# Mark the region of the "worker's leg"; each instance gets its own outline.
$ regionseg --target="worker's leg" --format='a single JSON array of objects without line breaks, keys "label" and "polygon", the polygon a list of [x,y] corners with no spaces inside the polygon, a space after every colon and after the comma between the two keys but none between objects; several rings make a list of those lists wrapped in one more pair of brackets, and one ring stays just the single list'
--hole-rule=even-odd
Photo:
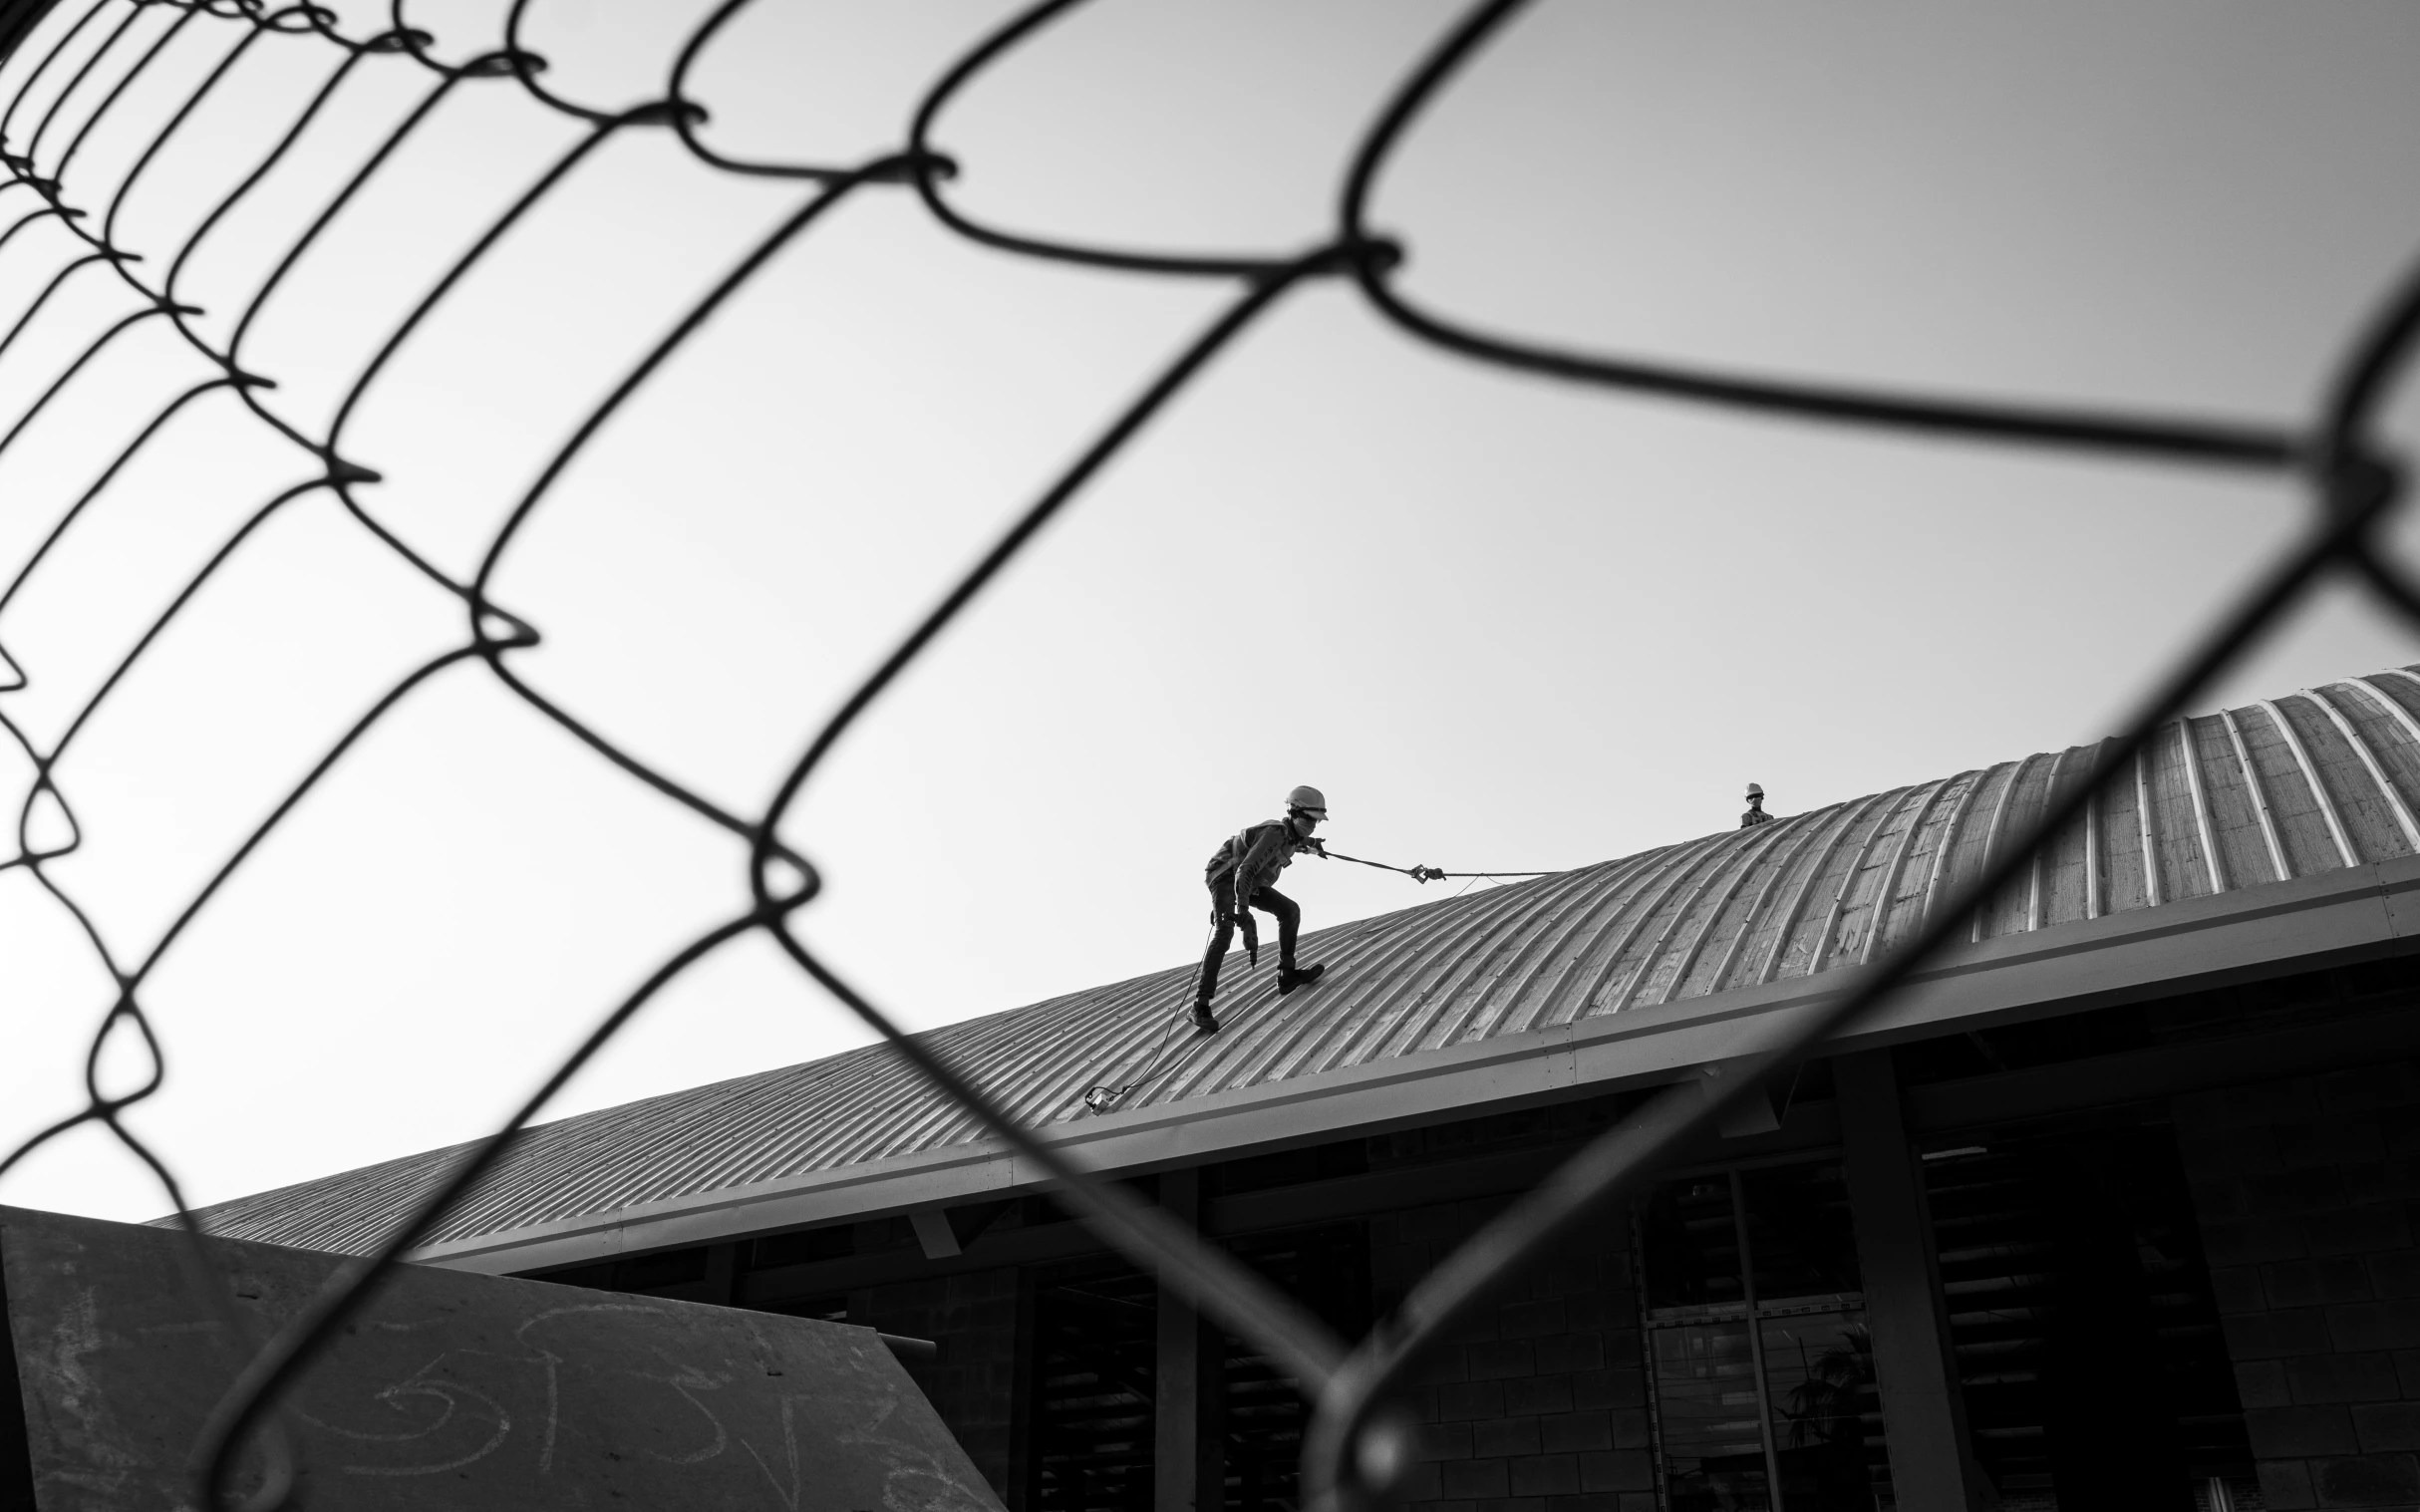
[{"label": "worker's leg", "polygon": [[1235,924],[1231,880],[1223,880],[1211,885],[1211,930],[1197,983],[1196,1003],[1208,1005],[1215,997],[1223,959],[1231,947]]},{"label": "worker's leg", "polygon": [[1296,952],[1301,910],[1291,899],[1271,888],[1263,887],[1254,892],[1251,905],[1277,918],[1279,925],[1280,967],[1285,973],[1296,970]]},{"label": "worker's leg", "polygon": [[1300,908],[1284,895],[1265,887],[1255,891],[1251,904],[1276,917],[1280,926],[1280,968],[1278,976],[1278,988],[1281,995],[1318,981],[1324,973],[1325,965],[1315,965],[1305,969],[1298,967],[1296,951],[1300,919]]}]

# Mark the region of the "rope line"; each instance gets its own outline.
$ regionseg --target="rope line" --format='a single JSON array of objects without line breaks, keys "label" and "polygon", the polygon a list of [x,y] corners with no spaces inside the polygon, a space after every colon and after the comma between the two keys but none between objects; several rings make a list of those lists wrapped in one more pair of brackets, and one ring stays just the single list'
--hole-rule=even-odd
[{"label": "rope line", "polygon": [[1317,852],[1325,859],[1341,860],[1408,875],[1420,882],[1453,878],[1477,877],[1496,878],[1527,878],[1562,874],[1555,870],[1466,872],[1448,871],[1416,864],[1409,867],[1396,866],[1323,849]]},{"label": "rope line", "polygon": [[[951,105],[992,70],[1038,46],[1082,0],[1035,3],[964,51],[899,112],[906,134],[854,163],[740,157],[703,140],[713,103],[693,92],[701,58],[751,0],[725,0],[665,51],[653,98],[612,108],[551,91],[522,33],[529,0],[502,0],[501,45],[452,64],[397,1],[385,29],[354,36],[309,0],[0,0],[0,49],[11,83],[0,117],[0,245],[48,220],[82,249],[0,322],[0,363],[26,361],[17,338],[94,282],[133,300],[0,424],[0,457],[51,422],[60,396],[107,380],[112,345],[164,332],[206,368],[206,379],[166,402],[127,400],[132,434],[0,588],[0,643],[19,592],[189,403],[288,452],[300,467],[221,539],[52,739],[10,699],[47,674],[40,660],[0,644],[0,731],[29,763],[13,853],[0,853],[0,873],[21,869],[68,921],[112,986],[89,1045],[81,1107],[0,1154],[0,1177],[68,1131],[97,1124],[153,1173],[188,1238],[186,1280],[215,1309],[224,1299],[172,1163],[126,1120],[170,1074],[147,1000],[163,961],[296,806],[387,718],[436,684],[478,678],[571,736],[585,755],[745,846],[748,900],[660,963],[383,1237],[229,1373],[198,1452],[194,1505],[272,1512],[301,1482],[276,1412],[298,1377],[341,1341],[369,1289],[446,1224],[568,1080],[671,984],[731,942],[760,936],[922,1077],[1048,1178],[1059,1201],[1110,1246],[1277,1361],[1316,1405],[1302,1451],[1303,1506],[1323,1512],[1368,1512],[1414,1458],[1401,1404],[1442,1343],[1558,1240],[1627,1197],[1768,1077],[1783,1075],[1964,936],[1966,918],[2111,785],[2128,781],[2138,753],[2324,582],[2340,581],[2420,626],[2420,584],[2379,542],[2404,497],[2403,467],[2377,437],[2378,411],[2405,372],[2420,322],[2420,262],[2380,293],[2310,415],[2255,420],[1978,401],[1726,371],[1498,335],[1399,287],[1404,248],[1369,222],[1370,199],[1422,116],[1525,8],[1525,0],[1480,0],[1443,31],[1362,126],[1324,223],[1279,251],[1192,254],[1048,238],[980,220],[949,195],[966,144],[943,142]],[[2290,484],[2308,506],[2300,531],[2147,688],[2121,734],[1903,943],[1842,978],[1844,990],[1776,1032],[1735,1076],[1676,1089],[1585,1147],[1421,1279],[1383,1333],[1349,1343],[1214,1243],[1073,1162],[860,993],[801,938],[799,914],[822,894],[822,873],[778,832],[833,749],[978,596],[1243,333],[1279,316],[1304,285],[1327,280],[1428,351],[1638,399],[1947,441],[2259,473]],[[890,649],[806,743],[763,807],[730,810],[535,690],[516,667],[542,630],[496,595],[497,569],[565,475],[718,312],[848,202],[892,194],[956,237],[1015,258],[1225,287],[1225,304],[1119,408],[929,610],[902,618]],[[363,536],[460,607],[460,638],[392,679],[176,907],[164,935],[140,952],[113,941],[57,864],[86,843],[61,760],[232,558],[253,554],[265,524],[304,501],[331,500]],[[464,574],[420,555],[362,494],[382,473],[350,442],[352,419],[423,330],[600,151],[650,133],[697,174],[767,180],[793,197],[552,447]],[[520,185],[352,374],[324,424],[286,413],[274,379],[247,364],[244,347],[264,306],[301,299],[288,276],[410,148],[442,103],[466,93],[499,96],[566,128],[564,145]],[[187,270],[317,122],[337,115],[375,81],[404,81],[421,93],[353,161],[213,337],[184,288]],[[273,139],[187,230],[159,245],[130,243],[120,212],[251,57],[283,49],[319,70],[277,114]],[[86,142],[137,103],[156,105],[158,125],[113,187],[91,183]],[[168,73],[172,38],[209,36],[224,54],[195,78]],[[1554,872],[1451,872],[1330,855],[1426,881],[1505,882]],[[131,1087],[106,1090],[100,1064],[115,1037],[143,1058]],[[1168,1074],[1169,1026],[1154,1046],[1145,1080]],[[1086,1088],[1114,1106],[1143,1082]]]},{"label": "rope line", "polygon": [[[1171,1015],[1140,1074],[1134,1080],[1121,1084],[1093,1083],[1085,1088],[1080,1099],[1086,1109],[1096,1115],[1110,1113],[1127,1097],[1183,1065],[1187,1052],[1206,1043],[1209,1037],[1196,1034],[1190,1043],[1180,1043],[1177,1055],[1165,1064],[1161,1063],[1170,1036],[1180,1024],[1191,1030],[1189,1005]],[[1229,1028],[1240,1022],[1243,1016],[1239,1014],[1229,1021]]]}]

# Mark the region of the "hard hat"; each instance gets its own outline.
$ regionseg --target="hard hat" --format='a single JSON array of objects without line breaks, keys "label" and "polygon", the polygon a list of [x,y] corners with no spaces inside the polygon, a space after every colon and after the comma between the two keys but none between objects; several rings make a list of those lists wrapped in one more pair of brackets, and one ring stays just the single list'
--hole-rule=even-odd
[{"label": "hard hat", "polygon": [[1286,800],[1288,807],[1310,810],[1325,814],[1327,806],[1324,795],[1318,788],[1307,785],[1298,785],[1289,792]]},{"label": "hard hat", "polygon": [[1751,798],[1764,796],[1764,790],[1759,783],[1751,782],[1747,784],[1746,795]]}]

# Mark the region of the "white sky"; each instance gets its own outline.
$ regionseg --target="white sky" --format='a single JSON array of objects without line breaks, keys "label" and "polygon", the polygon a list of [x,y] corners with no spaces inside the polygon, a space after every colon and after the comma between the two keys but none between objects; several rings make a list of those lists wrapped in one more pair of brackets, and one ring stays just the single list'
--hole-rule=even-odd
[{"label": "white sky", "polygon": [[[1340,850],[1461,869],[1581,865],[1730,825],[1749,778],[1785,813],[2106,733],[2135,690],[2297,524],[2304,501],[2263,478],[1749,419],[1493,372],[1409,342],[1338,285],[1290,297],[1141,438],[843,746],[788,828],[830,878],[802,932],[911,1025],[931,1026],[1186,961],[1200,948],[1202,857],[1301,780],[1328,790]],[[1415,131],[1381,185],[1376,219],[1411,246],[1405,287],[1480,324],[1607,350],[1935,391],[2281,421],[2309,413],[2349,335],[2420,243],[2420,11],[2406,5],[1621,6],[1564,0],[1517,21]],[[522,674],[636,754],[736,809],[760,805],[812,730],[912,618],[1227,299],[1233,286],[1067,269],[970,246],[894,187],[867,190],[779,256],[581,457],[504,561],[495,593],[547,635]],[[496,1119],[621,993],[745,896],[740,847],[629,780],[469,667],[415,694],[312,795],[172,948],[145,997],[168,1053],[168,1086],[134,1116],[205,1202],[471,1136]],[[1004,224],[1130,245],[1293,252],[1321,240],[1356,134],[1453,8],[1439,4],[1101,0],[987,73],[941,122],[963,206]],[[271,516],[102,704],[57,770],[85,843],[50,871],[132,961],[331,740],[407,669],[461,639],[460,611],[317,493]],[[807,190],[707,171],[659,132],[609,146],[467,282],[368,392],[341,449],[387,477],[363,497],[418,549],[461,572],[576,420],[695,296]],[[313,469],[221,395],[186,407],[0,611],[0,642],[34,680],[0,706],[47,747],[173,593],[248,513]],[[263,308],[244,349],[278,413],[314,432],[404,307],[575,134],[502,81],[461,87]],[[694,83],[724,151],[842,164],[898,146],[920,88],[1005,12],[1000,4],[762,4],[706,54]],[[799,1060],[864,1041],[855,1024],[752,939],[685,977],[564,1098],[559,1113]],[[74,1109],[87,1038],[111,994],[72,922],[21,867],[0,874],[0,1138]],[[156,321],[121,338],[0,455],[0,565],[13,572],[118,448],[203,369]],[[178,288],[215,339],[327,193],[430,85],[415,66],[366,62],[287,160],[191,254]],[[131,195],[117,235],[151,279],[336,61],[324,42],[270,40]],[[645,99],[701,4],[533,0],[529,36],[556,91],[605,106]],[[2230,680],[2231,701],[2414,659],[2415,636],[2337,594]],[[235,29],[192,24],[66,172],[70,200],[94,208]],[[79,1133],[0,1182],[0,1201],[126,1218],[161,1210],[156,1185],[104,1137]],[[0,360],[0,426],[133,303],[103,268],[71,275]],[[1381,872],[1299,864],[1287,883],[1315,927],[1439,896]],[[16,317],[81,246],[43,220],[0,249],[0,325]],[[452,57],[488,46],[501,4],[413,6]],[[143,1060],[116,1046],[104,1076],[127,1085]]]}]

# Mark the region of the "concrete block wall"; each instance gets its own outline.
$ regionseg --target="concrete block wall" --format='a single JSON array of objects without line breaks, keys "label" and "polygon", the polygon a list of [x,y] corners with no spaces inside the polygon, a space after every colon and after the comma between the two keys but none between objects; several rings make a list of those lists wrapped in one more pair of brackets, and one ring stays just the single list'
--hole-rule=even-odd
[{"label": "concrete block wall", "polygon": [[[1426,1443],[1407,1501],[1421,1512],[1656,1512],[1646,1381],[1627,1231],[1611,1228],[1573,1242],[1478,1324],[1456,1337],[1423,1381],[1419,1399]],[[1419,1278],[1500,1206],[1481,1202],[1442,1205],[1376,1217],[1370,1227],[1372,1278],[1380,1311],[1391,1309]]]},{"label": "concrete block wall", "polygon": [[2420,1508],[2420,1063],[2399,1062],[2253,1084],[2175,1098],[2173,1111],[2268,1508]]},{"label": "concrete block wall", "polygon": [[1023,1498],[1015,1463],[1016,1413],[1025,1362],[1019,1359],[1020,1316],[1023,1303],[1020,1270],[1009,1267],[862,1290],[849,1296],[848,1321],[891,1334],[934,1341],[940,1349],[932,1361],[902,1361],[991,1486],[1014,1508]]}]

